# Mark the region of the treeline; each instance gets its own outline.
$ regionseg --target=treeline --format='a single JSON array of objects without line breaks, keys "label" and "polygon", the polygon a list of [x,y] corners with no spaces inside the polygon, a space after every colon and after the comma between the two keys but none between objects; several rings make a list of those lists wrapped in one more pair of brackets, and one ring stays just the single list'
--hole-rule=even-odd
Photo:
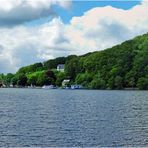
[{"label": "treeline", "polygon": [[69,61],[73,58],[78,57],[75,55],[71,55],[67,57],[60,57],[55,59],[49,60],[45,62],[41,63],[37,63],[27,66],[21,68],[14,74],[10,73],[6,74],[8,75],[0,74],[0,85],[4,84],[9,87],[9,86],[13,85],[14,86],[22,87],[27,86],[35,86],[52,85],[50,84],[57,86],[61,86],[64,79],[68,78],[70,78],[65,75],[65,72],[60,72],[56,70],[58,64],[64,64]]},{"label": "treeline", "polygon": [[[87,88],[98,89],[118,89],[131,88],[148,89],[148,34],[136,37],[132,40],[127,41],[121,44],[105,50],[91,53],[81,56],[72,55],[67,57],[62,57],[47,61],[43,63],[37,63],[26,67],[20,68],[16,74],[0,75],[0,79],[4,81],[6,85],[7,84],[19,85],[23,86],[27,85],[31,85],[41,86],[51,84],[61,86],[62,81],[65,79],[71,79],[70,84],[80,84]],[[65,72],[60,72],[56,71],[57,64],[65,64]]]}]

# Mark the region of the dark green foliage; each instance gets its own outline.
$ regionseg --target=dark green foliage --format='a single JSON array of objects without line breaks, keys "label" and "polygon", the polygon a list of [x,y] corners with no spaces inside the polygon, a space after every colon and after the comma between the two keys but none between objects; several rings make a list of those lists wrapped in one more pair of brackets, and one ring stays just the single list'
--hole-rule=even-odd
[{"label": "dark green foliage", "polygon": [[124,88],[123,87],[123,78],[120,76],[116,76],[115,79],[115,83],[114,81],[115,85],[115,88],[120,89]]},{"label": "dark green foliage", "polygon": [[5,79],[4,80],[6,85],[10,85],[11,83],[12,78],[13,80],[14,74],[8,73],[5,77]]},{"label": "dark green foliage", "polygon": [[36,83],[37,83],[38,86],[48,85],[52,84],[52,80],[49,76],[48,78],[44,73],[43,75],[39,75]]},{"label": "dark green foliage", "polygon": [[56,83],[57,86],[61,86],[62,84],[62,82],[66,77],[64,72],[58,72],[56,76],[56,78],[57,78],[55,83]]},{"label": "dark green foliage", "polygon": [[18,77],[15,75],[11,80],[11,82],[13,86],[17,85]]},{"label": "dark green foliage", "polygon": [[74,80],[76,76],[79,72],[79,58],[72,58],[71,60],[67,61],[65,67],[66,75],[72,80]]},{"label": "dark green foliage", "polygon": [[24,67],[20,68],[17,73],[20,73],[29,74],[29,73],[38,71],[43,70],[43,64],[41,63],[35,63],[35,64]]},{"label": "dark green foliage", "polygon": [[131,70],[131,71],[128,72],[125,76],[125,85],[128,87],[134,88],[136,85],[136,72]]},{"label": "dark green foliage", "polygon": [[56,77],[53,71],[49,70],[48,70],[46,71],[45,72],[45,77],[47,77],[53,79],[54,82],[56,79]]},{"label": "dark green foliage", "polygon": [[35,75],[30,75],[32,76],[28,77],[27,84],[30,85],[36,86],[37,84],[37,76]]},{"label": "dark green foliage", "polygon": [[105,89],[106,88],[106,84],[105,80],[102,79],[100,75],[100,73],[96,74],[90,84],[90,88],[97,89]]},{"label": "dark green foliage", "polygon": [[[16,85],[16,84],[24,86],[28,84],[29,85],[35,85],[40,86],[53,84],[54,85],[61,86],[63,79],[70,79],[72,84],[80,84],[87,88],[100,89],[116,89],[133,88],[137,87],[140,89],[148,89],[148,34],[136,37],[132,40],[127,41],[121,44],[105,50],[103,51],[98,51],[91,53],[86,54],[81,56],[71,55],[67,57],[61,57],[50,60],[43,63],[38,63],[24,67],[20,68],[15,75],[11,74],[4,75],[0,74],[0,82],[3,83]],[[57,65],[59,64],[65,64],[65,72],[63,73],[56,71]]]},{"label": "dark green foliage", "polygon": [[75,80],[76,84],[80,84],[84,86],[85,87],[89,87],[90,82],[93,80],[93,74],[89,73],[85,72],[87,73],[82,73],[78,74]]},{"label": "dark green foliage", "polygon": [[142,90],[148,90],[148,74],[147,77],[143,77],[139,78],[137,83],[137,87]]},{"label": "dark green foliage", "polygon": [[49,70],[45,71],[44,69],[44,71],[40,71],[32,73],[27,76],[28,78],[28,82],[27,80],[28,85],[38,86],[49,85],[53,84],[54,86],[56,79],[56,77],[53,71]]},{"label": "dark green foliage", "polygon": [[55,69],[56,68],[58,64],[64,64],[66,62],[66,58],[64,57],[61,57],[54,59],[46,61],[45,63],[44,61],[44,65],[45,69]]},{"label": "dark green foliage", "polygon": [[4,82],[5,76],[4,74],[0,74],[0,88],[2,86]]},{"label": "dark green foliage", "polygon": [[20,86],[25,86],[27,83],[27,78],[25,74],[21,73],[17,75],[17,85]]},{"label": "dark green foliage", "polygon": [[[138,81],[138,79],[142,77],[145,78],[148,73],[148,34],[145,34],[145,35],[137,37],[135,39],[127,41],[121,44],[105,50],[103,51],[96,52],[87,54],[83,56],[77,57],[67,62],[65,68],[67,76],[71,76],[71,79],[75,79],[76,84],[77,83],[84,84],[85,86],[89,86],[92,88],[101,88],[120,89],[128,87],[132,88],[137,87],[141,88],[141,86],[137,85]],[[92,80],[91,84],[87,79],[86,81],[87,77],[83,76],[86,72],[88,74],[92,74],[96,77]],[[98,72],[99,70],[99,78],[95,76]]]}]

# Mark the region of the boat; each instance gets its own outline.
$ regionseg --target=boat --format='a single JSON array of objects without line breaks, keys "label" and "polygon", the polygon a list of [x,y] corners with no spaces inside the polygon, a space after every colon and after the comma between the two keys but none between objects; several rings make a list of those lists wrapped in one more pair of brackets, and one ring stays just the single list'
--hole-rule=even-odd
[{"label": "boat", "polygon": [[84,87],[81,85],[71,85],[71,89],[82,89]]},{"label": "boat", "polygon": [[45,85],[41,88],[44,89],[55,89],[57,88],[53,85]]}]

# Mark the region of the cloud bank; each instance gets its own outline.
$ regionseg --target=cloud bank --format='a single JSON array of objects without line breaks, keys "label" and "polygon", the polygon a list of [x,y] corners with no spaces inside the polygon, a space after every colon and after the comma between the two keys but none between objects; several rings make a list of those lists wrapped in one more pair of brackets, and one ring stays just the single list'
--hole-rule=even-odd
[{"label": "cloud bank", "polygon": [[[148,32],[148,12],[147,14],[148,6],[148,2],[142,2],[141,4],[134,7],[128,10],[124,10],[115,8],[110,6],[104,7],[97,7],[85,12],[83,16],[77,17],[72,18],[69,24],[64,24],[60,18],[55,18],[51,21],[42,25],[34,27],[26,27],[22,25],[16,26],[12,28],[0,28],[0,72],[15,72],[19,67],[27,65],[32,63],[46,60],[60,56],[63,56],[71,54],[78,54],[78,55],[98,50],[102,50],[122,42],[135,36]],[[62,6],[67,8],[67,4],[63,3]]]},{"label": "cloud bank", "polygon": [[0,0],[0,26],[12,26],[24,23],[30,21],[45,17],[50,16],[55,16],[57,15],[55,11],[51,8],[53,7],[51,6],[58,5],[66,9],[67,9],[70,7],[71,3],[71,1],[52,0]]}]

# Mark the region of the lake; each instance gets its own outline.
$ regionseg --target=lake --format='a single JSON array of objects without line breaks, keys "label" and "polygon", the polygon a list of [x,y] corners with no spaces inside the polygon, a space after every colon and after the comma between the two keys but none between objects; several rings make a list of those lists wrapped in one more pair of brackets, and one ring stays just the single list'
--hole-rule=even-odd
[{"label": "lake", "polygon": [[41,146],[39,147],[55,146],[59,147],[68,146],[106,146],[148,146],[148,91],[125,91],[81,90],[53,90],[31,89],[7,89],[1,88],[0,91],[0,146],[9,147]]}]

